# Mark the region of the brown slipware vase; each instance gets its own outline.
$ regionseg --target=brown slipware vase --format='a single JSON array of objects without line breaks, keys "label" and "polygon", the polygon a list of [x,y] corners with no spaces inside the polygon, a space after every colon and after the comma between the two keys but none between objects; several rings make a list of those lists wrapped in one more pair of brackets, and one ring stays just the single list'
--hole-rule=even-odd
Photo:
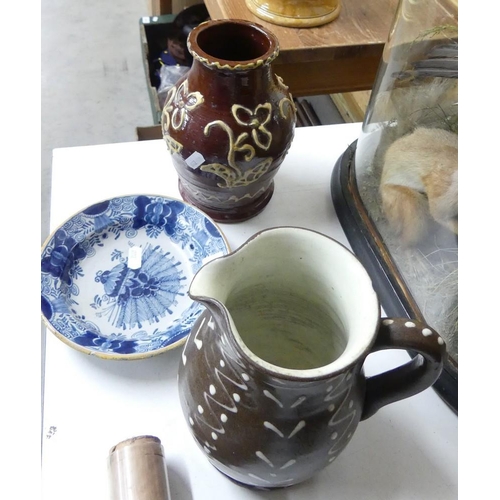
[{"label": "brown slipware vase", "polygon": [[188,38],[188,48],[194,59],[191,69],[169,90],[162,113],[162,132],[178,175],[179,190],[183,200],[202,210],[218,222],[240,222],[259,214],[270,201],[274,188],[274,178],[290,147],[295,131],[296,111],[292,96],[280,77],[273,73],[271,63],[278,55],[279,45],[275,36],[260,25],[241,20],[215,20],[203,23],[193,29]]}]

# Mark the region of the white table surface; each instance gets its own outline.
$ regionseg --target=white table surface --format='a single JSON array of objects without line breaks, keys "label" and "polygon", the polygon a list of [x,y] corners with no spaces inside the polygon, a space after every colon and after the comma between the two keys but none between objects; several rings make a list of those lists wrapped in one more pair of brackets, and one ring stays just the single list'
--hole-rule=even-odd
[{"label": "white table surface", "polygon": [[[165,450],[172,500],[270,499],[277,500],[315,499],[358,500],[441,500],[456,499],[458,494],[457,417],[431,388],[411,398],[385,407],[368,420],[361,422],[351,442],[334,463],[303,484],[271,492],[257,492],[233,484],[210,465],[189,433],[178,401],[177,370],[182,349],[176,349],[145,360],[117,361],[98,359],[74,350],[47,332],[42,471],[43,498],[47,500],[109,500],[107,459],[110,448],[122,440],[147,433],[160,438]],[[302,226],[322,232],[349,247],[331,201],[330,178],[335,161],[359,135],[361,123],[298,128],[291,148],[275,179],[275,191],[270,203],[260,215],[242,224],[219,224],[233,250],[261,229],[282,225]],[[98,201],[127,194],[159,194],[178,198],[177,177],[164,141],[157,140],[138,142],[55,149],[53,153],[51,219],[52,230],[81,209]],[[369,356],[365,364],[367,376],[409,360],[407,352],[393,350]]]}]

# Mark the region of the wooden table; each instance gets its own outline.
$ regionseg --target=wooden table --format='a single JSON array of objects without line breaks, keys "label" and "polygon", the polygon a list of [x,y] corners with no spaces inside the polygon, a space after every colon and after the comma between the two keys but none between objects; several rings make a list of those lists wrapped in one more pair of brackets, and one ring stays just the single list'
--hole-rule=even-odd
[{"label": "wooden table", "polygon": [[343,0],[341,13],[337,19],[323,26],[312,28],[293,28],[283,27],[269,23],[253,15],[246,6],[244,0],[204,0],[207,8],[212,19],[243,19],[259,23],[273,32],[278,38],[280,45],[280,54],[274,63],[275,71],[289,87],[294,97],[371,90],[396,9],[398,0]]}]

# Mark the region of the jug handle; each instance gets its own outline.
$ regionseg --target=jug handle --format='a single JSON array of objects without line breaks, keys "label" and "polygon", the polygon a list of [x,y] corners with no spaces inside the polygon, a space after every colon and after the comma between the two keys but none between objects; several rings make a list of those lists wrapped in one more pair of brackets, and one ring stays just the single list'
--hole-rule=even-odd
[{"label": "jug handle", "polygon": [[396,318],[382,318],[375,343],[369,353],[389,349],[402,349],[417,352],[416,356],[409,362],[393,369],[367,378],[366,383],[366,392],[361,420],[365,420],[377,412],[381,407],[417,394],[431,386],[438,378],[442,371],[444,358],[446,354],[446,346],[444,341],[437,332],[423,322],[414,319]]}]

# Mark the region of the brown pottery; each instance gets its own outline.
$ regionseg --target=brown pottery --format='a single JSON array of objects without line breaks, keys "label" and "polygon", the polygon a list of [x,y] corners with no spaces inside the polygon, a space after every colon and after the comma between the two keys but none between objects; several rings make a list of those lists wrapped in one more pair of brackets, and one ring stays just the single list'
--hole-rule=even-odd
[{"label": "brown pottery", "polygon": [[188,48],[193,57],[192,68],[169,90],[162,113],[162,132],[178,175],[180,195],[187,202],[199,208],[218,222],[239,222],[257,215],[269,203],[274,187],[273,180],[293,140],[296,118],[296,112],[292,97],[282,79],[273,73],[271,66],[279,51],[278,41],[274,35],[260,25],[241,20],[215,20],[203,23],[192,30],[188,38]]},{"label": "brown pottery", "polygon": [[[290,486],[304,481],[332,463],[349,443],[360,421],[369,418],[381,407],[416,394],[431,386],[440,374],[446,349],[443,339],[427,325],[414,320],[380,317],[380,305],[368,274],[356,257],[339,243],[317,232],[300,228],[280,227],[260,232],[231,254],[213,260],[199,270],[190,285],[189,295],[207,307],[192,329],[182,354],[179,371],[179,394],[186,421],[195,440],[212,465],[231,479],[245,486],[264,489]],[[406,349],[419,353],[411,361],[390,371],[369,377],[364,376],[363,364],[368,354],[385,349]]]}]

